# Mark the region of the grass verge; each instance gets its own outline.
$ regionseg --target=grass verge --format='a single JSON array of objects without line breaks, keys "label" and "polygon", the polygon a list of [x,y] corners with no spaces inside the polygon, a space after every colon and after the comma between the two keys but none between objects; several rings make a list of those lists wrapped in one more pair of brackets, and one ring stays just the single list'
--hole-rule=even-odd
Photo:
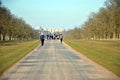
[{"label": "grass verge", "polygon": [[39,41],[4,41],[6,42],[1,41],[0,44],[0,77],[4,72],[4,71],[8,69],[9,68],[18,61],[26,55],[36,47],[37,47],[37,46],[39,43]]},{"label": "grass verge", "polygon": [[114,73],[120,77],[120,40],[66,40],[65,42],[73,48],[79,52],[83,54],[97,63],[101,65]]}]

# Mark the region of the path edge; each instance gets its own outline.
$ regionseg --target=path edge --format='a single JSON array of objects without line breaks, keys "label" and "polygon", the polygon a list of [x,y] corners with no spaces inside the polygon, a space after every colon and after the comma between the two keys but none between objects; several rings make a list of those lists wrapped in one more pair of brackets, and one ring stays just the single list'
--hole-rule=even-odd
[{"label": "path edge", "polygon": [[101,65],[92,60],[86,56],[74,49],[66,43],[64,41],[63,44],[73,52],[75,52],[77,54],[83,59],[87,61],[89,61],[89,63],[95,65],[95,67],[100,68],[98,69],[102,70],[110,75],[114,78],[116,79],[114,80],[120,80],[120,77],[116,75],[116,74],[111,71],[107,69]]},{"label": "path edge", "polygon": [[4,77],[7,72],[12,69],[22,60],[26,57],[33,53],[35,51],[40,48],[41,44],[39,44],[39,45],[27,54],[23,57],[10,67],[0,76],[0,78],[1,80],[3,76]]}]

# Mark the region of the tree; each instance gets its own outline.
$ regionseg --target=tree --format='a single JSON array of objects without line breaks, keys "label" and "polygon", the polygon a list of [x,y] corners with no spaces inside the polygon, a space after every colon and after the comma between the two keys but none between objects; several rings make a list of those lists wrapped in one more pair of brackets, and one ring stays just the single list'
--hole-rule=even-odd
[{"label": "tree", "polygon": [[106,3],[105,1],[106,7],[109,13],[110,18],[109,21],[111,28],[112,26],[112,31],[113,37],[114,39],[118,38],[119,33],[120,33],[119,29],[120,25],[120,14],[119,16],[120,10],[120,0],[107,0]]},{"label": "tree", "polygon": [[0,1],[0,8],[2,4],[1,0]]},{"label": "tree", "polygon": [[[99,11],[96,13],[91,13],[86,22],[84,22],[84,24],[80,27],[82,28],[78,29],[76,28],[68,31],[67,36],[68,34],[73,38],[75,38],[79,36],[79,37],[87,39],[92,39],[90,38],[97,39],[120,39],[120,14],[119,16],[120,10],[120,0],[107,0],[105,3],[105,7],[101,7]],[[78,33],[77,29],[78,30],[80,31],[80,35],[76,34]]]},{"label": "tree", "polygon": [[0,22],[1,26],[0,24],[0,28],[1,32],[0,30],[1,33],[0,33],[3,37],[3,40],[5,40],[5,37],[7,33],[8,27],[7,27],[9,24],[11,16],[10,11],[4,7],[0,7],[0,19],[1,17]]},{"label": "tree", "polygon": [[[12,14],[11,13],[9,9],[8,11],[8,9],[4,7],[0,7],[0,40],[6,40],[6,36],[9,37],[9,40],[25,40],[36,39],[37,38],[39,34],[38,32],[37,32],[28,24],[21,18],[18,18]],[[36,35],[37,37],[35,37]]]}]

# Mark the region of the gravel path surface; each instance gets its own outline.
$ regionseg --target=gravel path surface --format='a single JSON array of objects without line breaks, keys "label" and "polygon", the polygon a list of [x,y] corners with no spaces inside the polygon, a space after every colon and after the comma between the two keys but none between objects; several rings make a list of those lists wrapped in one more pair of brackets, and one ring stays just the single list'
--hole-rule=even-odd
[{"label": "gravel path surface", "polygon": [[59,41],[52,40],[50,41],[45,41],[45,45],[43,46],[39,46],[29,54],[25,57],[22,59],[7,71],[4,74],[0,79],[1,80],[120,80],[120,78],[119,78],[115,75],[109,71],[98,65],[90,60],[84,56],[75,51],[64,43],[62,44],[61,45]]}]

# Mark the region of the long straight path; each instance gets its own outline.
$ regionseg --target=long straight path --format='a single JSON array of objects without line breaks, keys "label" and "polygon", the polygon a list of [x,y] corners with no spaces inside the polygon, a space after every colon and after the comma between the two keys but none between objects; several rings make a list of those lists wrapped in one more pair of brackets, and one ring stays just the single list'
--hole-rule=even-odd
[{"label": "long straight path", "polygon": [[40,46],[38,47],[25,57],[17,63],[7,71],[4,74],[0,79],[1,80],[120,80],[117,76],[100,66],[88,59],[84,56],[75,51],[65,44],[60,44],[60,42],[58,41],[53,40],[49,41],[45,41],[45,45],[44,46]]}]

